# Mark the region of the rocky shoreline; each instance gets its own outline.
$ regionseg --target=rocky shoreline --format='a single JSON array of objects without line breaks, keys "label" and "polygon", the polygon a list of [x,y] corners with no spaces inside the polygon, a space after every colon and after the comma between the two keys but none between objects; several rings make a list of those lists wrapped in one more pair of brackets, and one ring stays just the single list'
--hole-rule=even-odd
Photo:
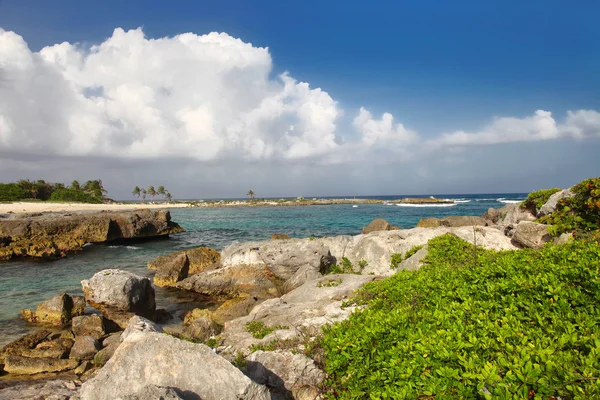
[{"label": "rocky shoreline", "polygon": [[95,212],[12,215],[8,217],[0,218],[0,260],[8,260],[19,257],[25,257],[41,259],[54,259],[63,257],[68,254],[80,251],[88,243],[102,243],[122,241],[144,240],[163,237],[185,231],[179,225],[171,220],[170,212],[165,210],[154,211],[148,210],[136,210],[116,212]]},{"label": "rocky shoreline", "polygon": [[[87,399],[199,398],[206,399],[232,398],[247,399],[321,399],[320,387],[326,376],[321,368],[322,354],[315,343],[325,325],[346,319],[357,307],[346,304],[354,292],[366,283],[382,279],[402,270],[418,270],[427,254],[427,241],[440,235],[451,234],[484,249],[513,250],[525,247],[537,248],[554,239],[547,232],[545,225],[532,222],[537,216],[515,203],[499,209],[491,209],[482,216],[453,217],[421,220],[416,228],[399,230],[383,220],[377,220],[365,228],[362,235],[299,239],[278,236],[268,241],[233,244],[220,252],[206,248],[184,250],[149,261],[148,268],[155,271],[154,285],[193,292],[217,299],[221,305],[214,310],[195,309],[184,315],[183,329],[175,330],[162,324],[172,316],[156,308],[151,280],[116,269],[103,270],[81,283],[85,299],[63,294],[40,304],[36,310],[23,310],[23,318],[40,325],[41,329],[0,349],[1,379],[0,398],[21,399],[35,393],[40,398]],[[97,309],[95,314],[82,315],[86,304]]]}]

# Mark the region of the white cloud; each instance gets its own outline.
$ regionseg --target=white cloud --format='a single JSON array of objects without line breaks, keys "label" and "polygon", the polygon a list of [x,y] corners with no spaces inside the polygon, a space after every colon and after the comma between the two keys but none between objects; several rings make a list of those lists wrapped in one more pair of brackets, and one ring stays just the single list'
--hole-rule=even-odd
[{"label": "white cloud", "polygon": [[361,106],[358,116],[354,120],[353,125],[362,135],[361,139],[363,144],[369,147],[378,145],[382,147],[389,146],[404,146],[416,142],[419,137],[416,133],[406,129],[401,123],[394,123],[394,118],[392,114],[386,112],[382,116],[380,120],[373,119],[372,114]]},{"label": "white cloud", "polygon": [[537,110],[533,116],[524,118],[516,118],[508,117],[498,118],[478,132],[470,133],[462,131],[458,131],[451,133],[444,133],[438,138],[429,141],[428,144],[438,147],[447,146],[490,145],[504,143],[531,142],[552,140],[564,138],[584,139],[596,136],[600,138],[600,113],[592,110],[580,110],[575,112],[569,111],[564,125],[558,124],[549,111]]},{"label": "white cloud", "polygon": [[169,38],[146,39],[141,29],[126,31],[117,28],[111,37],[99,45],[88,49],[68,43],[45,47],[38,53],[31,52],[22,38],[14,33],[0,30],[0,145],[5,149],[27,152],[53,152],[60,155],[100,155],[137,158],[151,158],[165,156],[188,157],[203,161],[229,157],[252,159],[293,159],[313,156],[329,152],[338,146],[335,142],[336,120],[341,113],[335,101],[324,91],[310,88],[307,83],[298,82],[286,73],[271,80],[272,61],[267,48],[258,48],[222,33],[212,33],[200,36],[188,33]]}]

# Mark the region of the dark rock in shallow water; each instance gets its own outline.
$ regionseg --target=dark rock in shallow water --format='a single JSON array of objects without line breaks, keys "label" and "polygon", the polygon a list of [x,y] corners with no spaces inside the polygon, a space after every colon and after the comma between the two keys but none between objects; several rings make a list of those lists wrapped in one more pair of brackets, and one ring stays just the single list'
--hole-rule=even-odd
[{"label": "dark rock in shallow water", "polygon": [[155,318],[155,293],[149,279],[119,269],[108,269],[96,273],[91,279],[82,281],[82,287],[85,297],[89,304],[101,311],[104,316],[124,329],[133,315],[140,315],[152,320]]},{"label": "dark rock in shallow water", "polygon": [[46,214],[32,215],[0,220],[0,235],[3,239],[0,243],[0,260],[7,260],[13,257],[29,257],[47,259],[61,258],[70,252],[80,251],[86,243],[101,243],[125,239],[124,240],[158,237],[185,231],[177,224],[172,222],[169,211],[136,210],[138,211],[106,212],[87,212],[68,214]]},{"label": "dark rock in shallow water", "polygon": [[376,218],[378,219],[375,219],[370,223],[366,226],[362,228],[362,234],[366,234],[377,231],[387,231],[392,230],[391,227],[390,223],[384,219],[380,218]]}]

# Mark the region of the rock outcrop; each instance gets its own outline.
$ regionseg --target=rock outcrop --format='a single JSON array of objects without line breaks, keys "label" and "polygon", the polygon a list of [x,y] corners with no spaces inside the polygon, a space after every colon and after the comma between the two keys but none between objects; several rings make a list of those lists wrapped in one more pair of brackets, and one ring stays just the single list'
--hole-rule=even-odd
[{"label": "rock outcrop", "polygon": [[423,218],[418,222],[417,227],[421,227],[430,228],[442,226],[447,227],[479,226],[485,226],[489,224],[487,220],[482,217],[474,216],[448,216],[440,219],[436,218]]},{"label": "rock outcrop", "polygon": [[6,260],[16,257],[27,257],[47,259],[61,258],[71,252],[80,251],[86,243],[103,243],[117,240],[138,239],[164,236],[185,231],[180,226],[172,221],[169,211],[136,210],[138,211],[108,212],[90,212],[59,214],[40,214],[0,220],[0,260]]},{"label": "rock outcrop", "polygon": [[576,195],[569,189],[565,189],[551,195],[546,203],[542,206],[538,212],[537,216],[538,218],[552,213],[556,210],[559,201],[565,198],[570,198]]},{"label": "rock outcrop", "polygon": [[95,376],[83,384],[80,393],[82,400],[109,400],[139,395],[149,385],[172,388],[180,392],[186,393],[188,398],[199,398],[203,400],[238,399],[266,400],[271,398],[267,388],[252,381],[222,357],[216,354],[208,346],[186,342],[164,334],[147,332],[136,332],[126,338],[103,368]]},{"label": "rock outcrop", "polygon": [[220,253],[213,249],[205,247],[201,247],[197,248],[184,250],[158,257],[148,262],[148,270],[159,270],[162,266],[170,263],[183,253],[187,256],[189,264],[188,274],[191,275],[199,273],[208,270],[216,268],[220,260]]},{"label": "rock outcrop", "polygon": [[156,286],[163,287],[173,286],[178,282],[188,277],[189,269],[189,260],[187,255],[184,253],[179,255],[169,262],[159,265],[157,271],[153,279],[153,281]]},{"label": "rock outcrop", "polygon": [[545,243],[554,240],[547,229],[548,225],[525,221],[520,223],[516,227],[512,240],[520,246],[528,248],[534,248],[538,249],[543,247]]},{"label": "rock outcrop", "polygon": [[154,290],[148,278],[138,276],[126,271],[115,269],[107,269],[97,273],[90,279],[81,282],[86,301],[102,313],[105,318],[114,322],[123,329],[127,327],[130,318],[137,314],[154,320],[156,310]]},{"label": "rock outcrop", "polygon": [[81,316],[85,311],[85,299],[81,296],[70,296],[64,293],[42,302],[38,305],[35,312],[31,310],[21,310],[21,317],[31,323],[37,323],[61,327],[69,323],[73,317]]},{"label": "rock outcrop", "polygon": [[378,219],[375,219],[370,223],[366,226],[362,228],[362,233],[365,234],[378,231],[387,231],[391,230],[391,225],[387,220],[380,218],[376,218]]}]

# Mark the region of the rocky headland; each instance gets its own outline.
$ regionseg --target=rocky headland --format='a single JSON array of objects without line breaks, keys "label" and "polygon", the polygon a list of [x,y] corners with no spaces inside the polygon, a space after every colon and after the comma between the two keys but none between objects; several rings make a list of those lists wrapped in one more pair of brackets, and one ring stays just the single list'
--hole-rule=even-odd
[{"label": "rocky headland", "polygon": [[178,224],[172,221],[169,211],[133,210],[134,211],[106,212],[56,213],[48,214],[16,214],[0,218],[0,260],[8,260],[15,257],[26,257],[42,259],[55,259],[81,250],[86,243],[104,243],[116,241],[141,240],[167,236],[176,233],[185,231]]},{"label": "rocky headland", "polygon": [[[317,343],[324,326],[346,319],[359,307],[347,301],[366,283],[384,279],[402,270],[419,270],[427,256],[429,240],[449,233],[481,248],[496,250],[515,250],[526,247],[539,248],[549,241],[565,241],[566,237],[555,238],[549,235],[545,225],[535,222],[535,213],[515,203],[499,209],[490,209],[483,216],[451,217],[421,220],[415,229],[399,229],[382,220],[375,220],[360,235],[298,239],[275,234],[272,240],[233,244],[220,252],[204,247],[177,252],[148,261],[148,269],[155,270],[154,285],[193,292],[220,300],[215,310],[195,309],[185,315],[180,329],[156,324],[158,317],[151,280],[116,269],[103,270],[82,283],[85,299],[63,294],[40,304],[36,310],[23,310],[23,317],[42,326],[39,330],[0,349],[0,365],[5,374],[1,381],[9,387],[0,391],[0,398],[23,399],[34,393],[40,398],[85,399],[137,399],[154,398],[177,399],[319,399],[326,375],[322,368],[323,354]],[[95,314],[82,315],[85,303],[97,310]],[[557,202],[548,201],[542,209],[551,213]],[[167,214],[163,231],[174,231]],[[93,238],[119,238],[105,232]]]}]

